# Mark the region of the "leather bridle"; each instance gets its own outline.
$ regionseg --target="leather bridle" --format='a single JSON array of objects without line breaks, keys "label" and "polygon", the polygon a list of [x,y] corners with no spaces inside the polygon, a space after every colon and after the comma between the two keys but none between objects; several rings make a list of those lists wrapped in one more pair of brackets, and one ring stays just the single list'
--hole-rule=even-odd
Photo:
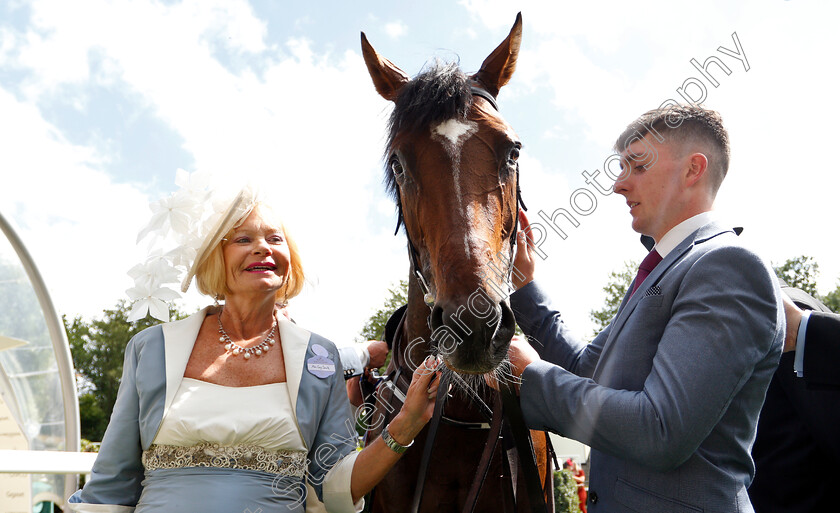
[{"label": "leather bridle", "polygon": [[[398,212],[398,218],[394,234],[397,235],[401,225],[406,226],[405,234],[414,275],[424,295],[424,303],[431,309],[434,305],[434,296],[422,272],[419,259],[419,253],[412,241],[404,220],[399,184],[395,187]],[[516,201],[513,214],[514,224],[512,232],[509,239],[510,245],[507,275],[507,283],[510,283],[514,267],[513,263],[516,249],[516,238],[519,224],[518,211],[520,207],[527,212],[527,208],[522,199],[519,175],[519,162],[516,163],[515,181]],[[477,96],[485,99],[498,113],[499,109],[496,99],[488,91],[473,81],[470,85],[470,90],[473,96]]]},{"label": "leather bridle", "polygon": [[[415,513],[419,511],[433,445],[440,422],[467,429],[488,430],[488,435],[475,478],[467,496],[463,511],[468,513],[474,511],[481,487],[487,475],[491,460],[503,431],[503,423],[512,436],[522,467],[532,513],[543,513],[547,510],[529,434],[512,384],[500,384],[500,393],[494,395],[494,403],[492,411],[479,397],[476,404],[489,422],[467,422],[449,418],[443,414],[445,399],[449,389],[449,374],[445,373],[439,385],[434,414],[430,422],[413,497],[411,512]],[[404,339],[406,318],[404,310],[393,338],[393,349],[395,369],[385,382],[391,386],[391,401],[395,394],[394,388],[400,388],[400,378],[410,379],[410,374],[402,372],[405,367],[403,348],[399,342]],[[433,308],[435,299],[421,269],[419,255],[406,226],[406,238],[414,275],[424,295],[424,301],[429,308]],[[517,161],[515,176],[516,198],[513,229],[509,239],[510,248],[507,278],[509,284],[513,273],[518,227],[518,209],[528,210],[522,200],[519,176],[519,165]],[[498,111],[496,99],[485,89],[475,82],[470,82],[471,95],[483,98]],[[396,188],[398,217],[395,235],[399,232],[399,226],[404,223],[399,184]],[[477,394],[467,387],[467,391]]]}]

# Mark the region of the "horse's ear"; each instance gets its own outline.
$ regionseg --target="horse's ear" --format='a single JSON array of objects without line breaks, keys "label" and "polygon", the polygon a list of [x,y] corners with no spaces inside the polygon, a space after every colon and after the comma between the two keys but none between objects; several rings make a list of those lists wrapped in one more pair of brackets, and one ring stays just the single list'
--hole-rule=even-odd
[{"label": "horse's ear", "polygon": [[472,78],[477,81],[491,94],[496,97],[502,87],[508,83],[514,73],[521,44],[522,30],[521,11],[517,16],[509,35],[485,60],[480,69]]},{"label": "horse's ear", "polygon": [[387,100],[395,101],[399,91],[410,79],[408,75],[386,58],[380,56],[369,43],[363,31],[361,34],[361,42],[363,57],[376,89],[379,94]]}]

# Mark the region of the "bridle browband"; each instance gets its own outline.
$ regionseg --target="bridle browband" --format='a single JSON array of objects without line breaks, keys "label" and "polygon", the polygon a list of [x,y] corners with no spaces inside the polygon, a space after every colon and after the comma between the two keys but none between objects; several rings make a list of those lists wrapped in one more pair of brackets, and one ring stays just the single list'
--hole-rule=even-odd
[{"label": "bridle browband", "polygon": [[[422,273],[419,258],[419,253],[412,241],[406,227],[406,238],[414,274],[424,295],[424,302],[431,310],[435,302],[435,297]],[[528,210],[522,199],[519,176],[519,165],[517,161],[515,177],[516,199],[515,210],[513,214],[514,224],[510,239],[510,245],[509,260],[507,272],[507,281],[510,283],[514,267],[513,263],[516,247],[516,238],[518,230],[518,210],[520,206],[524,211]],[[499,109],[495,97],[474,81],[470,81],[469,85],[471,94],[485,99],[498,113]],[[395,184],[395,188],[398,211],[397,223],[394,235],[398,235],[400,224],[405,225],[403,215],[399,185]]]}]

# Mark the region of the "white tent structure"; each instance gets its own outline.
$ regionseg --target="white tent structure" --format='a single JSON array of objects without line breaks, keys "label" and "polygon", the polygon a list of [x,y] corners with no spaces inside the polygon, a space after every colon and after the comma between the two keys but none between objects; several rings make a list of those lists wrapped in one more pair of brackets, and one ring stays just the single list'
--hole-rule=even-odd
[{"label": "white tent structure", "polygon": [[4,236],[0,238],[0,492],[0,512],[25,512],[38,511],[38,504],[46,500],[59,505],[77,488],[77,474],[90,467],[88,455],[79,454],[80,442],[79,413],[71,354],[63,325],[53,305],[44,283],[29,254],[9,223],[0,214],[0,228]]}]

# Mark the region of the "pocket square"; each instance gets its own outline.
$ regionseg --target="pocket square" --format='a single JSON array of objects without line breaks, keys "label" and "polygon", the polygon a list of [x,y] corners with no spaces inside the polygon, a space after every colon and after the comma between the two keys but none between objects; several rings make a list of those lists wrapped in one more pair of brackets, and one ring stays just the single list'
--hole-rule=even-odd
[{"label": "pocket square", "polygon": [[662,294],[662,290],[661,289],[658,285],[654,285],[646,290],[644,294],[644,297],[653,296]]}]

